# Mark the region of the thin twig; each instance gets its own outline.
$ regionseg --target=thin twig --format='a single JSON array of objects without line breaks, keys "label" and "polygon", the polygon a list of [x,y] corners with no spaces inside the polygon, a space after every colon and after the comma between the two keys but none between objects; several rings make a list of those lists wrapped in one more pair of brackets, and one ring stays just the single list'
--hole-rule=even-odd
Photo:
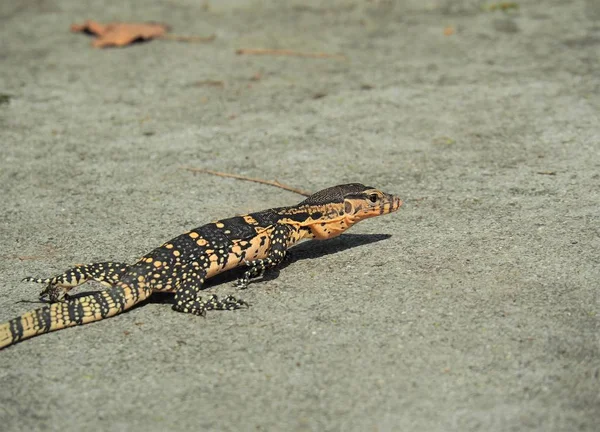
[{"label": "thin twig", "polygon": [[41,260],[53,257],[58,253],[58,249],[52,244],[48,244],[44,246],[45,251],[39,255],[0,255],[0,260],[5,258],[10,259],[17,259],[21,261]]},{"label": "thin twig", "polygon": [[321,52],[301,52],[285,49],[263,49],[259,48],[255,49],[249,48],[244,48],[236,50],[236,54],[241,55],[262,55],[285,56],[307,57],[312,58],[333,58],[341,60],[346,60],[346,56],[338,54],[333,54]]},{"label": "thin twig", "polygon": [[224,81],[218,80],[200,80],[202,81],[197,81],[191,84],[195,87],[200,87],[204,86],[215,87],[223,88],[226,86],[225,85]]},{"label": "thin twig", "polygon": [[277,187],[282,189],[296,193],[304,196],[308,196],[312,195],[311,193],[300,189],[285,185],[277,181],[271,181],[257,178],[253,178],[245,176],[235,174],[220,172],[202,168],[186,167],[180,167],[183,169],[193,172],[206,173],[212,175],[223,177],[233,178],[241,180],[259,183]]},{"label": "thin twig", "polygon": [[199,36],[186,36],[171,34],[164,34],[155,38],[164,39],[178,41],[186,42],[205,43],[212,42],[217,37],[213,34],[205,37]]}]

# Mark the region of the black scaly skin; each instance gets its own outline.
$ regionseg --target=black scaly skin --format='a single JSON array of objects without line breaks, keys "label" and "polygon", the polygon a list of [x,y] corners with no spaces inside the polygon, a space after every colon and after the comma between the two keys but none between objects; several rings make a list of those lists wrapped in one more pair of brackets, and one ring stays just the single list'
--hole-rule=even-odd
[{"label": "black scaly skin", "polygon": [[[247,306],[246,302],[231,296],[221,299],[214,295],[203,299],[200,295],[204,281],[222,272],[244,265],[249,267],[237,284],[241,288],[246,288],[251,279],[261,275],[267,269],[278,265],[285,258],[287,249],[302,239],[323,239],[335,237],[360,220],[396,211],[402,203],[399,198],[358,183],[330,187],[316,193],[295,206],[276,208],[213,222],[199,227],[175,238],[150,252],[132,265],[110,262],[96,263],[78,266],[52,278],[43,279],[28,277],[23,280],[46,284],[46,288],[39,294],[41,298],[49,297],[50,305],[27,313],[0,325],[0,349],[36,335],[72,326],[96,321],[119,314],[147,298],[155,291],[175,292],[174,310],[203,316],[207,310],[232,310]],[[82,297],[70,298],[66,292],[88,280],[95,280],[110,288]]]}]

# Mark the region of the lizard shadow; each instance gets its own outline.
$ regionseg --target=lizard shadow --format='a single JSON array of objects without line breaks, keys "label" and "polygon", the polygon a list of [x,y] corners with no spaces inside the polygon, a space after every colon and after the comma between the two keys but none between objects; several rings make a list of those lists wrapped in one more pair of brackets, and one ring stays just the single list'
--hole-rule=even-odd
[{"label": "lizard shadow", "polygon": [[[283,262],[273,269],[267,270],[263,276],[252,280],[251,284],[276,279],[279,275],[281,270],[298,261],[308,259],[317,259],[327,255],[338,253],[348,249],[382,241],[390,238],[392,234],[345,234],[336,238],[322,241],[309,241],[303,242],[291,248]],[[204,285],[202,291],[221,284],[234,282],[242,276],[245,270],[243,266],[218,275],[208,280]],[[173,304],[174,293],[160,293],[155,293],[147,300],[141,304],[146,303]],[[91,294],[96,291],[87,290],[76,294],[71,294],[69,297],[73,299],[86,296]],[[37,303],[48,304],[47,300],[20,300],[19,303]]]},{"label": "lizard shadow", "polygon": [[[260,282],[274,280],[279,276],[281,270],[298,261],[308,259],[317,259],[327,255],[338,253],[348,249],[374,243],[391,238],[392,234],[345,234],[336,238],[322,241],[305,241],[289,249],[284,261],[275,268],[267,270],[263,276],[252,280],[251,285]],[[241,267],[226,272],[218,275],[206,281],[203,287],[203,291],[225,283],[231,283],[237,280],[243,275],[245,268]],[[158,293],[148,299],[148,303],[172,303],[173,297],[173,293]]]}]

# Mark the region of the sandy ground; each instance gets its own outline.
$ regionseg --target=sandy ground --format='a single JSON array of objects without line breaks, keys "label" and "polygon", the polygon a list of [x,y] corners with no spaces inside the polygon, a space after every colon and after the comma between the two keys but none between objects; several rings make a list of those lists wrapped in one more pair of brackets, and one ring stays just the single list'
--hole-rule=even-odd
[{"label": "sandy ground", "polygon": [[[479,1],[189,1],[106,2],[26,0],[0,3],[0,257],[0,320],[6,320],[35,307],[39,288],[19,281],[26,275],[50,276],[81,262],[112,260],[129,262],[177,234],[220,217],[298,202],[302,197],[271,187],[186,172],[180,166],[205,167],[279,181],[312,190],[350,181],[363,182],[400,195],[406,203],[398,214],[365,221],[337,240],[300,244],[290,265],[239,294],[226,278],[210,288],[219,295],[234,293],[253,304],[249,310],[210,313],[205,319],[172,312],[167,295],[112,319],[35,338],[0,352],[0,423],[3,431],[41,430],[388,431],[593,431],[600,425],[599,247],[600,205],[600,1],[518,1],[518,10],[492,11]],[[92,50],[89,37],[69,33],[69,24],[87,19],[167,22],[178,35],[217,35],[211,44],[156,41],[122,49]],[[275,48],[343,54],[347,59],[235,55],[238,48]]]}]

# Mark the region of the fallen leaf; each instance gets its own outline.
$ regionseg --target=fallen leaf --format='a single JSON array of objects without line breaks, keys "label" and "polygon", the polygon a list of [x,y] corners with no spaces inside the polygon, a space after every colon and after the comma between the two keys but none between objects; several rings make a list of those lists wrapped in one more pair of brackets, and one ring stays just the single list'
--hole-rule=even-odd
[{"label": "fallen leaf", "polygon": [[493,3],[487,6],[487,10],[492,11],[498,10],[507,11],[513,9],[519,9],[519,4],[516,2],[501,2],[497,3]]},{"label": "fallen leaf", "polygon": [[71,32],[86,32],[98,36],[92,43],[92,47],[101,48],[111,46],[126,46],[137,40],[146,40],[162,36],[168,31],[167,25],[156,23],[129,23],[119,22],[104,24],[99,23],[92,20],[88,20],[81,24],[71,24]]},{"label": "fallen leaf", "polygon": [[443,32],[445,36],[450,36],[454,34],[455,34],[456,31],[454,27],[452,26],[448,26],[444,28],[444,32]]}]

